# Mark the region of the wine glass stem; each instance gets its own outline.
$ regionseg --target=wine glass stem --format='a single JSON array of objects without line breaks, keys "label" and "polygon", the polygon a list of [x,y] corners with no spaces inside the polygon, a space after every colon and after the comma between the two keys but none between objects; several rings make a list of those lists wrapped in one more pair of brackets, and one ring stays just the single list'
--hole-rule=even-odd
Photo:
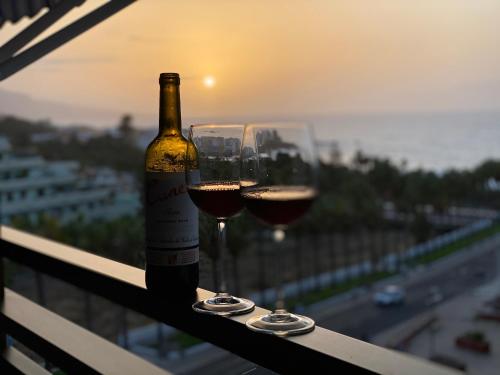
[{"label": "wine glass stem", "polygon": [[218,276],[219,284],[217,294],[227,293],[226,271],[226,255],[227,251],[226,240],[226,228],[227,222],[223,219],[217,219],[218,233],[218,247],[219,251],[218,264],[218,271],[219,275]]},{"label": "wine glass stem", "polygon": [[[283,280],[282,274],[279,270],[276,274],[276,288],[275,286],[276,293],[275,312],[281,311],[285,310],[285,298]],[[281,251],[281,245],[285,237],[285,233],[283,229],[275,229],[273,234],[274,242]],[[280,250],[276,252],[278,262],[282,258],[282,254],[280,254]]]}]

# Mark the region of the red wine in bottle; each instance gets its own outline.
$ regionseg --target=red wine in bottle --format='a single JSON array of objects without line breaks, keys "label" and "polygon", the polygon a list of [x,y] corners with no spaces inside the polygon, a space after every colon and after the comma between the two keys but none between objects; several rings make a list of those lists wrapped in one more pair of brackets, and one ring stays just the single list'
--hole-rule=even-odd
[{"label": "red wine in bottle", "polygon": [[249,212],[265,223],[274,226],[285,226],[297,220],[307,212],[311,205],[317,194],[316,190],[310,187],[294,186],[273,186],[269,187],[260,187],[245,189],[242,195],[245,205]]},{"label": "red wine in bottle", "polygon": [[[185,180],[185,157],[188,141],[183,137],[181,129],[180,94],[179,89],[180,81],[178,73],[162,73],[159,80],[160,90],[159,133],[147,148],[145,164],[146,175],[145,184],[146,242],[146,283],[148,290],[161,295],[175,295],[187,298],[194,295],[198,286],[199,270],[198,211],[188,196]],[[189,173],[200,173],[194,170]]]},{"label": "red wine in bottle", "polygon": [[228,218],[240,212],[244,207],[242,199],[240,195],[240,188],[239,183],[234,183],[230,182],[226,183],[217,182],[215,183],[206,183],[190,186],[188,188],[189,195],[196,206],[203,211],[210,215],[220,219]]}]

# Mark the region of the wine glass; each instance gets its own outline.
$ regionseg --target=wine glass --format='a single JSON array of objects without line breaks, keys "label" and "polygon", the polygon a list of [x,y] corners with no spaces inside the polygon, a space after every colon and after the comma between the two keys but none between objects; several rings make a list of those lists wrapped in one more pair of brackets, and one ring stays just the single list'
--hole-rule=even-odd
[{"label": "wine glass", "polygon": [[[277,245],[285,239],[285,229],[307,212],[317,195],[317,159],[311,129],[305,124],[294,124],[274,123],[272,124],[248,124],[245,128],[241,156],[241,193],[247,210],[259,220],[273,229],[273,238]],[[316,323],[310,318],[288,312],[284,306],[284,296],[281,278],[278,271],[276,276],[280,279],[276,288],[277,300],[275,310],[269,314],[250,318],[245,324],[252,330],[279,336],[299,335],[312,331]]]},{"label": "wine glass", "polygon": [[194,204],[201,210],[214,217],[217,221],[218,235],[218,247],[219,251],[217,265],[219,287],[214,297],[194,303],[192,308],[198,312],[225,316],[242,314],[252,311],[256,305],[250,300],[232,296],[227,291],[225,271],[226,249],[226,229],[228,219],[237,214],[244,208],[240,193],[240,157],[241,143],[244,127],[243,125],[229,125],[203,124],[201,125],[191,125],[189,133],[189,140],[186,152],[186,182],[189,195]]}]

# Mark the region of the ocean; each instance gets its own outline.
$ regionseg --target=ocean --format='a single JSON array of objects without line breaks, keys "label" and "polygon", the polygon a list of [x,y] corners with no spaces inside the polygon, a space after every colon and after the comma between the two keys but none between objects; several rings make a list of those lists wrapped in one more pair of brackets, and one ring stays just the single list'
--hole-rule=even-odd
[{"label": "ocean", "polygon": [[[331,142],[335,142],[340,150],[343,162],[349,163],[356,151],[360,150],[369,155],[387,158],[399,165],[405,160],[407,170],[420,168],[442,172],[449,169],[471,169],[487,159],[500,159],[500,112],[436,113],[416,114],[412,113],[396,114],[349,114],[322,116],[305,116],[290,118],[282,116],[273,119],[263,117],[251,120],[260,122],[279,121],[303,121],[312,125],[318,145],[319,152],[323,159],[328,160]],[[155,127],[143,133],[139,144],[144,149],[157,132]],[[213,119],[213,122],[245,122],[241,119],[234,118]],[[197,122],[211,122],[206,119],[189,119],[184,122],[185,127]]]},{"label": "ocean", "polygon": [[453,168],[458,169],[473,168],[487,159],[500,159],[500,113],[490,112],[476,113],[401,114],[351,115],[342,115],[314,118],[307,120],[313,125],[316,138],[320,144],[320,153],[326,157],[328,150],[327,144],[333,140],[337,143],[344,162],[349,162],[356,151],[360,150],[367,154],[388,158],[398,164],[405,160],[409,169],[421,168],[442,171]]}]

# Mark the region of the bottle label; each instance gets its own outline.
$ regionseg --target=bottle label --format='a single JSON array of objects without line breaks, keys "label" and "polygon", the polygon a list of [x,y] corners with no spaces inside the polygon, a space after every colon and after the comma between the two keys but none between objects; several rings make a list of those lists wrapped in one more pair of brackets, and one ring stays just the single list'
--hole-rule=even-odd
[{"label": "bottle label", "polygon": [[178,266],[194,264],[199,262],[199,247],[194,248],[178,250],[155,250],[151,248],[148,248],[146,254],[146,259],[147,263],[152,265],[169,266]]},{"label": "bottle label", "polygon": [[[169,173],[163,172],[146,172],[145,208],[146,216],[146,259],[149,264],[168,266],[179,266],[197,263],[199,259],[198,210],[191,200],[187,192],[184,172]],[[199,180],[199,171],[191,171],[193,181]]]}]

